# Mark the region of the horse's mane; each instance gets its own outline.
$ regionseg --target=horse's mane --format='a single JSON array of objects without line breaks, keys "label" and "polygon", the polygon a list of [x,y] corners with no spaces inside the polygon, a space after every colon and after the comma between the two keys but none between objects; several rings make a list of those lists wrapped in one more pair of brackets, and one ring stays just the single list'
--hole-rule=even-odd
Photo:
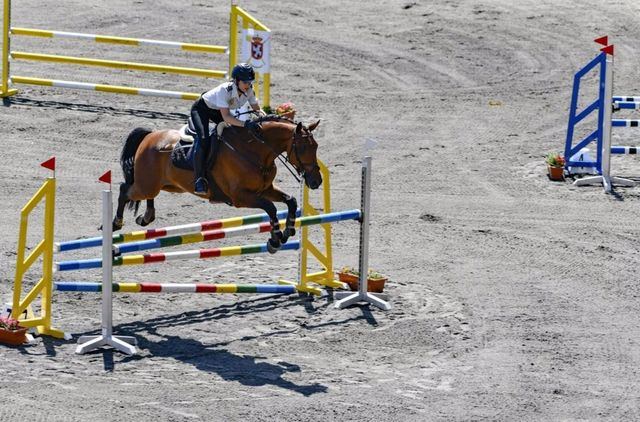
[{"label": "horse's mane", "polygon": [[258,119],[254,120],[255,123],[270,122],[285,122],[290,123],[295,125],[297,123],[290,119],[279,115],[273,114],[271,114],[266,116],[260,117]]}]

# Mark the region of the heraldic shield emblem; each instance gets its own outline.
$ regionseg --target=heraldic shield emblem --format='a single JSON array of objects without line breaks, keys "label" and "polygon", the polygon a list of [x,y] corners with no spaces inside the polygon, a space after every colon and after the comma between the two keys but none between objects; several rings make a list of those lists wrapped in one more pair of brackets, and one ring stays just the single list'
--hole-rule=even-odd
[{"label": "heraldic shield emblem", "polygon": [[251,57],[256,60],[261,60],[263,56],[264,48],[263,42],[263,38],[262,38],[258,36],[251,38]]}]

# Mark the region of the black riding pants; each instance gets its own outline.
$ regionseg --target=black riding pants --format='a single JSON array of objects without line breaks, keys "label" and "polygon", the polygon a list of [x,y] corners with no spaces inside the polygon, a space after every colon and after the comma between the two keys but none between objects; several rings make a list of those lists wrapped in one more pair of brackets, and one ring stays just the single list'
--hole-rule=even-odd
[{"label": "black riding pants", "polygon": [[[189,121],[189,128],[196,132],[192,154],[193,158],[194,171],[196,178],[205,177],[205,161],[211,146],[211,138],[209,134],[209,120],[217,124],[224,120],[221,114],[220,110],[209,108],[201,96],[192,106]],[[219,148],[218,142],[215,142],[214,149],[214,160]]]}]

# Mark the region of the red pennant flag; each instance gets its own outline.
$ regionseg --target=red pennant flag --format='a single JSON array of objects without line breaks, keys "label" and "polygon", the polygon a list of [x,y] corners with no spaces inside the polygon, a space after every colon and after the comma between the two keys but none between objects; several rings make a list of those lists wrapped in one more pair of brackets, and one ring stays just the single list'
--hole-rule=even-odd
[{"label": "red pennant flag", "polygon": [[52,157],[39,165],[50,170],[55,171],[55,157]]},{"label": "red pennant flag", "polygon": [[100,177],[98,180],[105,183],[111,184],[111,170],[109,170],[101,176]]},{"label": "red pennant flag", "polygon": [[604,47],[599,50],[601,51],[612,56],[614,55],[614,45],[611,45]]},{"label": "red pennant flag", "polygon": [[604,36],[594,39],[594,43],[595,42],[604,46],[607,46],[608,44],[608,36]]}]

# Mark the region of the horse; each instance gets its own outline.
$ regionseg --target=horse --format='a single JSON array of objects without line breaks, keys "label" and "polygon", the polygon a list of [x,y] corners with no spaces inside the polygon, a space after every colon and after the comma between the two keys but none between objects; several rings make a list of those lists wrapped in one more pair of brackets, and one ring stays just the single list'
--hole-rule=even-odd
[{"label": "horse", "polygon": [[[258,208],[264,210],[269,216],[271,228],[267,248],[270,253],[275,253],[295,232],[297,202],[295,198],[281,190],[273,184],[277,171],[275,163],[276,158],[286,153],[286,159],[310,189],[317,189],[323,182],[317,160],[317,143],[312,133],[318,126],[320,120],[308,126],[275,116],[267,116],[256,120],[258,128],[254,131],[233,126],[225,129],[219,142],[217,158],[207,171],[209,186],[207,197],[211,203],[225,202],[238,208]],[[140,201],[146,200],[146,209],[144,215],[139,215],[135,222],[144,227],[155,220],[154,199],[162,190],[175,193],[194,193],[194,172],[176,167],[171,161],[171,153],[180,139],[180,132],[176,130],[152,130],[136,127],[127,137],[121,152],[120,163],[126,180],[120,185],[117,210],[113,222],[113,231],[121,229],[124,225],[123,214],[126,205],[137,214]],[[284,232],[280,228],[276,208],[273,202],[284,202],[288,208]]]}]

